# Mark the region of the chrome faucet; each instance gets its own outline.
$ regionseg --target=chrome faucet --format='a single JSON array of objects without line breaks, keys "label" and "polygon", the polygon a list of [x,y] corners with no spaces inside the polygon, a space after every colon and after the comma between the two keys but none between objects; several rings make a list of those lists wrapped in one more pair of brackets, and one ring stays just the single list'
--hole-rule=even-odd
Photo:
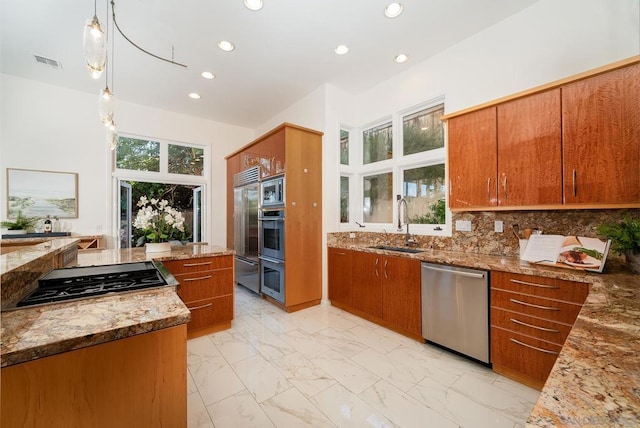
[{"label": "chrome faucet", "polygon": [[[409,217],[408,212],[407,201],[399,195],[396,196],[398,201],[397,206],[397,219],[398,217],[397,230],[402,232],[403,222],[406,226],[405,243],[406,246],[410,246],[417,245],[417,241],[413,238],[409,231]],[[404,206],[404,210],[402,209]]]}]

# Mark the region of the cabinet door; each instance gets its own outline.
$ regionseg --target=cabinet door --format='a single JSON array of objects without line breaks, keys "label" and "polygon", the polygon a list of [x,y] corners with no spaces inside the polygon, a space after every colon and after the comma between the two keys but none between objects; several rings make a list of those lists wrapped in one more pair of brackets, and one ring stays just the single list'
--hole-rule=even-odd
[{"label": "cabinet door", "polygon": [[564,202],[568,204],[619,204],[640,202],[640,174],[638,173],[640,164],[640,65],[636,64],[576,82],[562,87],[563,152],[564,164]]},{"label": "cabinet door", "polygon": [[546,205],[562,203],[561,114],[560,101],[560,89],[554,89],[501,104],[497,107],[498,175],[498,206]]},{"label": "cabinet door", "polygon": [[382,270],[383,256],[371,253],[359,252],[354,252],[352,259],[352,307],[369,315],[381,318],[383,314],[382,293],[382,284],[381,280]]},{"label": "cabinet door", "polygon": [[352,293],[351,289],[352,269],[351,264],[352,252],[348,250],[333,248],[328,248],[328,288],[329,298],[332,303],[340,303],[348,306],[352,306]]},{"label": "cabinet door", "polygon": [[496,206],[497,151],[496,107],[490,107],[449,119],[448,124],[448,160],[449,182],[449,204],[451,208],[467,208]]},{"label": "cabinet door", "polygon": [[398,257],[385,257],[382,263],[383,293],[383,319],[388,322],[394,327],[421,337],[421,285],[420,280],[421,274],[420,261]]}]

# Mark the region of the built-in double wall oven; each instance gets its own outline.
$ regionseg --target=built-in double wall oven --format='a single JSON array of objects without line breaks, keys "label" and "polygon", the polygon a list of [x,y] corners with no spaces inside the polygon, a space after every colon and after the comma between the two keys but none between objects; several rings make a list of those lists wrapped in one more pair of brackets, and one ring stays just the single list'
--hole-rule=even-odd
[{"label": "built-in double wall oven", "polygon": [[273,210],[261,209],[259,215],[260,244],[261,278],[261,292],[284,304],[285,290],[285,218],[283,209]]}]

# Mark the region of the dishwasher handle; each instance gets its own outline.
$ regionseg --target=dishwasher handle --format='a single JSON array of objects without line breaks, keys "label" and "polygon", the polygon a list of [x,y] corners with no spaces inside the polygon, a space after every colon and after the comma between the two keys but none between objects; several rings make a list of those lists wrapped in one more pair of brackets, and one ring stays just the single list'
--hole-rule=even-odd
[{"label": "dishwasher handle", "polygon": [[462,271],[449,269],[440,268],[432,266],[426,265],[422,265],[422,269],[426,269],[445,273],[449,273],[455,275],[473,278],[481,279],[485,277],[485,273],[478,273]]}]

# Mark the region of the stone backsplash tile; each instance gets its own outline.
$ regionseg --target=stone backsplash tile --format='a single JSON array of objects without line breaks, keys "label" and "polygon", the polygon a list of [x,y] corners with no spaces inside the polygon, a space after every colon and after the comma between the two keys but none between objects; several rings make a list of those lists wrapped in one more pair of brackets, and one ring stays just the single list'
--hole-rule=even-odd
[{"label": "stone backsplash tile", "polygon": [[[455,220],[470,220],[472,224],[472,232],[453,231],[452,237],[438,237],[419,235],[415,237],[421,247],[449,251],[517,257],[519,252],[519,241],[512,232],[512,226],[517,224],[521,232],[526,228],[538,228],[545,234],[573,235],[591,237],[600,237],[595,229],[602,223],[615,222],[627,217],[640,217],[640,209],[618,209],[616,210],[560,210],[538,211],[455,212],[452,221],[455,226]],[[373,245],[387,244],[394,245],[404,245],[404,233],[386,233],[365,232],[360,229],[355,231],[357,242]],[[349,232],[329,233],[328,242],[353,242]],[[504,233],[494,233],[494,223],[497,219],[503,221]],[[610,252],[609,257],[620,258],[617,254]]]}]

